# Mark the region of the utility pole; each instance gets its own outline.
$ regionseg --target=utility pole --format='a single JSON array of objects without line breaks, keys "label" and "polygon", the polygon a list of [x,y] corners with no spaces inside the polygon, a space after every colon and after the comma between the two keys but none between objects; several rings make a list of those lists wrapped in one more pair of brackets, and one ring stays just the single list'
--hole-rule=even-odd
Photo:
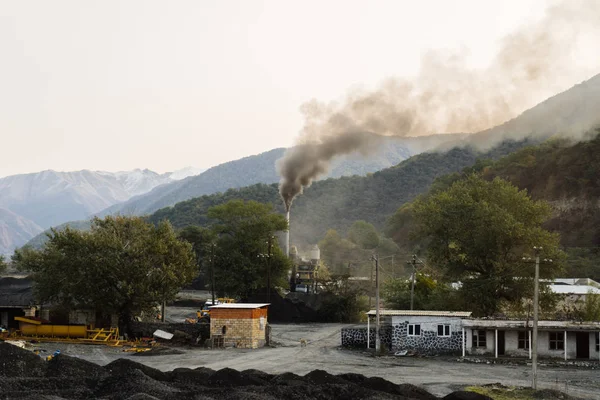
[{"label": "utility pole", "polygon": [[[373,270],[374,264],[372,264],[371,267],[370,283],[369,300],[369,309],[373,308],[372,307],[372,302],[373,284]],[[374,257],[373,255],[371,259],[374,261]]]},{"label": "utility pole", "polygon": [[415,285],[416,265],[416,254],[415,256],[413,253],[411,262],[408,263],[413,265],[412,266],[412,270],[411,289],[410,306],[410,310],[413,310],[414,306],[414,291]]},{"label": "utility pole", "polygon": [[268,304],[270,302],[271,280],[271,249],[273,236],[269,236],[267,244],[267,296],[267,300]]},{"label": "utility pole", "polygon": [[381,349],[380,334],[379,335],[380,325],[380,308],[379,285],[379,273],[378,256],[373,254],[372,258],[375,262],[375,269],[376,291],[376,328],[375,337],[376,343],[375,341],[376,354],[379,354]]},{"label": "utility pole", "polygon": [[211,286],[212,304],[214,307],[215,303],[215,276],[214,272],[215,258],[215,243],[211,243]]},{"label": "utility pole", "polygon": [[535,266],[534,299],[534,305],[533,303],[534,311],[533,329],[532,342],[532,388],[537,391],[537,363],[538,349],[537,345],[538,333],[539,307],[539,269],[540,259],[539,254],[543,247],[534,247],[535,255]]}]

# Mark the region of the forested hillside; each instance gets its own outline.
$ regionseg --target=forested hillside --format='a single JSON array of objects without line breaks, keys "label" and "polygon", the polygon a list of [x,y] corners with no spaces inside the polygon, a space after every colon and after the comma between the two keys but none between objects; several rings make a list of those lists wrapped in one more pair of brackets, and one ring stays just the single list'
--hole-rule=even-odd
[{"label": "forested hillside", "polygon": [[[477,158],[499,158],[531,143],[527,141],[516,142],[509,141],[485,153],[479,152],[469,147],[455,148],[447,152],[433,152],[419,154],[393,167],[362,177],[357,176],[326,180],[316,182],[294,201],[291,212],[291,235],[293,243],[300,245],[318,242],[330,227],[344,233],[355,220],[366,220],[379,228],[383,227],[387,218],[395,212],[398,207],[425,192],[437,177],[458,171],[474,163]],[[158,211],[149,217],[154,223],[166,218],[178,228],[193,224],[203,224],[207,222],[206,211],[211,206],[224,203],[235,198],[271,203],[280,211],[284,211],[278,192],[277,184],[267,185],[261,184],[192,199]]]},{"label": "forested hillside", "polygon": [[[199,175],[180,181],[160,186],[150,192],[104,210],[100,215],[106,215],[114,213],[120,213],[140,215],[151,213],[159,209],[196,197],[260,183],[270,184],[278,182],[280,178],[276,168],[276,161],[284,156],[285,148],[278,148],[263,153],[228,162],[211,168]],[[330,172],[322,178],[358,175],[362,176],[395,165],[411,156],[434,148],[441,144],[458,140],[465,135],[448,134],[409,138],[386,137],[378,149],[366,157],[357,154],[339,158],[333,161]]]}]

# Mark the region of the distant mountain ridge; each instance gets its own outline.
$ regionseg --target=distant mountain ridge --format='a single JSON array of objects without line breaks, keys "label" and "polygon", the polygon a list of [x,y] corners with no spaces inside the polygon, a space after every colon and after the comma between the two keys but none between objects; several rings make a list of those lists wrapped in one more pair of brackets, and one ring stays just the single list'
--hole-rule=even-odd
[{"label": "distant mountain ridge", "polygon": [[[137,169],[130,171],[110,172],[85,170],[69,172],[61,172],[50,170],[33,173],[16,175],[0,178],[0,231],[0,254],[10,253],[14,248],[23,245],[34,236],[49,227],[58,225],[67,221],[83,219],[116,203],[125,201],[133,196],[142,194],[157,186],[174,181],[171,173],[160,174],[146,169]],[[178,172],[180,176],[185,176],[190,170]]]},{"label": "distant mountain ridge", "polygon": [[[284,155],[286,148],[277,148],[260,154],[221,164],[211,168],[200,174],[183,180],[158,187],[147,193],[111,207],[98,214],[102,216],[118,213],[141,215],[151,213],[159,209],[199,196],[225,191],[232,188],[237,188],[259,183],[269,184],[279,182],[280,178],[276,169],[276,161]],[[390,137],[384,138],[384,142],[377,151],[367,157],[363,157],[356,154],[336,159],[332,164],[330,172],[320,179],[335,178],[356,175],[363,176],[397,164],[413,155],[432,149],[441,144],[458,140],[466,135],[460,134],[448,134],[406,138]]]}]

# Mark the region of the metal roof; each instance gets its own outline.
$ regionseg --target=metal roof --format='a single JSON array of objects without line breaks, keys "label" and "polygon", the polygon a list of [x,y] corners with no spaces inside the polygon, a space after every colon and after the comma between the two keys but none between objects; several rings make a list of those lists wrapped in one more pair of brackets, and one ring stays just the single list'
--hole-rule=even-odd
[{"label": "metal roof", "polygon": [[574,294],[585,295],[590,293],[595,294],[600,294],[600,289],[596,287],[588,285],[573,285],[567,284],[561,285],[554,284],[548,286],[553,293],[560,294]]},{"label": "metal roof", "polygon": [[[384,309],[380,311],[380,315],[387,316],[425,316],[448,317],[470,317],[473,312],[459,311],[437,311],[415,310],[392,310]],[[376,315],[376,310],[370,310],[366,315]]]},{"label": "metal roof", "polygon": [[0,278],[0,308],[16,308],[27,307],[36,304],[33,294],[31,279],[25,278],[19,278],[8,277],[4,278]]},{"label": "metal roof", "polygon": [[270,303],[226,303],[208,307],[211,309],[252,309],[261,308],[270,305]]}]

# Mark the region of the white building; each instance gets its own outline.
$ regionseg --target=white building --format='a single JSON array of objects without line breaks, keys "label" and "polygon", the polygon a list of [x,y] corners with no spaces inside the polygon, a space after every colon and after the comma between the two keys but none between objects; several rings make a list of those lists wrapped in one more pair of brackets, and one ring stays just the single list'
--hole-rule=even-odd
[{"label": "white building", "polygon": [[[506,356],[531,358],[531,350],[532,321],[481,319],[471,318],[471,312],[393,310],[380,310],[382,345],[386,346],[394,352],[406,350],[427,354],[462,353],[463,358],[466,354],[500,357]],[[548,358],[600,360],[600,322],[592,322],[582,323],[570,321],[538,321],[538,342],[537,347],[539,356]],[[375,309],[367,313],[368,318],[367,331],[371,335],[359,335],[356,329],[350,329],[342,333],[342,342],[350,343],[364,337],[367,347],[373,347],[374,335]]]}]

